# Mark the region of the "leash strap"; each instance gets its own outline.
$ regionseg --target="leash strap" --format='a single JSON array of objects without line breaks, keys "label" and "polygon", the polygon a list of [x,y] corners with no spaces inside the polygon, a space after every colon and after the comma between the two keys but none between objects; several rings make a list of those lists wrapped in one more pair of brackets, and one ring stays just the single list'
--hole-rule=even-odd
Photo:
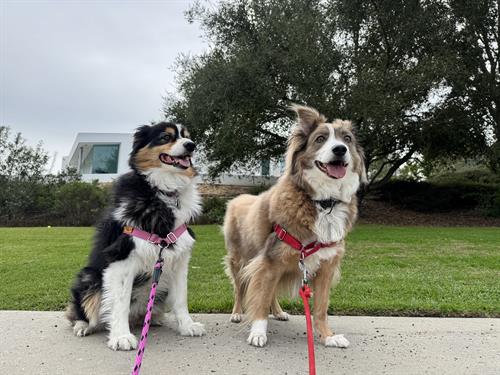
[{"label": "leash strap", "polygon": [[299,289],[299,294],[303,302],[305,315],[306,319],[307,337],[308,348],[309,364],[309,375],[316,375],[315,355],[314,348],[314,340],[312,326],[311,315],[309,303],[309,300],[312,295],[311,288],[306,284]]},{"label": "leash strap", "polygon": [[163,260],[161,257],[161,252],[163,249],[163,247],[160,251],[160,255],[154,267],[153,280],[148,301],[147,308],[140,339],[133,369],[131,375],[139,375],[143,357],[147,342],[149,329],[150,329],[152,313],[153,308],[156,294],[156,290],[162,270],[163,264]]},{"label": "leash strap", "polygon": [[284,242],[293,248],[301,252],[302,259],[307,257],[317,252],[322,248],[326,247],[330,247],[336,245],[336,242],[322,243],[314,241],[305,246],[297,239],[286,231],[282,226],[278,224],[274,224],[273,229],[277,236],[279,240]]}]

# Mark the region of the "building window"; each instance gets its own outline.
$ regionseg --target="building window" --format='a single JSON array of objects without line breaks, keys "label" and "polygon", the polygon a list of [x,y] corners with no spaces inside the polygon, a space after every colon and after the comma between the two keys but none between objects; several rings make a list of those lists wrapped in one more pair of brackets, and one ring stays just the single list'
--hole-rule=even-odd
[{"label": "building window", "polygon": [[268,159],[264,160],[261,160],[261,175],[264,176],[269,176],[270,172],[270,160]]},{"label": "building window", "polygon": [[119,149],[119,144],[105,144],[100,145],[93,145],[83,159],[81,163],[80,170],[82,174],[112,174],[117,173]]}]

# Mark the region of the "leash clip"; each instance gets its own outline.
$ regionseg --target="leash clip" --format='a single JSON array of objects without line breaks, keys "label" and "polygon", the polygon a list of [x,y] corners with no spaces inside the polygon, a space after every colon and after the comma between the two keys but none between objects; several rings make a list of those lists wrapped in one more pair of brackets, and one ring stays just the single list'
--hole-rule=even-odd
[{"label": "leash clip", "polygon": [[152,278],[155,283],[158,283],[161,275],[162,274],[163,258],[159,258],[156,264],[155,263],[154,271],[152,277]]},{"label": "leash clip", "polygon": [[303,251],[301,251],[299,263],[298,264],[300,271],[302,271],[302,276],[301,285],[303,289],[304,287],[304,286],[308,284],[308,272],[304,262],[305,258],[305,255]]}]

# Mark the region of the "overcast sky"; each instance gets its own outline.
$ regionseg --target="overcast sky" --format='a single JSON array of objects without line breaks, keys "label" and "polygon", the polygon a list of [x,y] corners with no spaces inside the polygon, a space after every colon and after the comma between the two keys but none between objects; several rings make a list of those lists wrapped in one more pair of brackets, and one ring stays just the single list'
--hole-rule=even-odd
[{"label": "overcast sky", "polygon": [[0,124],[10,126],[14,132],[21,132],[31,145],[42,140],[51,157],[57,152],[55,171],[61,168],[61,157],[68,154],[77,132],[132,132],[138,125],[161,118],[162,97],[167,92],[175,92],[173,65],[178,54],[198,54],[207,48],[201,37],[199,25],[187,23],[183,13],[189,7],[190,1],[65,0],[0,1],[0,39]]}]

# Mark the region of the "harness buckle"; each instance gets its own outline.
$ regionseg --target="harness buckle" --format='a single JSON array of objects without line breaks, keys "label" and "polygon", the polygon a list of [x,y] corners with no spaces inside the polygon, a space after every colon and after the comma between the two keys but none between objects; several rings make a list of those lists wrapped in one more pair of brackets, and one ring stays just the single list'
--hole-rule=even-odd
[{"label": "harness buckle", "polygon": [[279,233],[277,233],[277,235],[279,239],[279,240],[283,241],[287,233],[287,231],[285,229],[281,228],[280,229]]},{"label": "harness buckle", "polygon": [[172,244],[176,242],[178,238],[177,237],[173,232],[169,232],[171,233],[168,233],[166,237],[170,242]]}]

